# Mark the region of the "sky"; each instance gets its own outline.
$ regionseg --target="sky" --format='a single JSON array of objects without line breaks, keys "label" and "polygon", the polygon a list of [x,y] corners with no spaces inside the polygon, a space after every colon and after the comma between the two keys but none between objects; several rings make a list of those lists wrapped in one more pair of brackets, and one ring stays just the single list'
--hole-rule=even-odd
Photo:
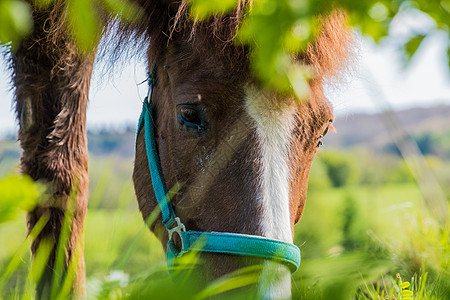
[{"label": "sky", "polygon": [[372,113],[377,112],[383,107],[381,102],[374,98],[372,89],[384,97],[393,109],[403,109],[415,106],[426,106],[442,104],[450,105],[450,69],[447,63],[446,50],[448,39],[446,34],[441,31],[426,38],[411,61],[406,65],[401,51],[395,43],[386,42],[378,46],[372,41],[366,38],[360,42],[359,61],[355,68],[342,84],[326,89],[326,94],[334,106],[335,114],[342,115],[358,112],[367,112]]},{"label": "sky", "polygon": [[[446,48],[448,44],[448,36],[443,32],[437,32],[425,39],[407,68],[404,64],[398,43],[413,31],[422,30],[434,27],[433,22],[419,13],[414,13],[393,22],[389,37],[378,46],[370,39],[359,36],[357,61],[354,65],[351,72],[338,83],[326,87],[325,91],[326,95],[333,105],[336,116],[341,116],[361,112],[374,113],[380,110],[384,101],[388,101],[389,105],[395,109],[402,109],[417,106],[427,106],[441,104],[450,105],[450,71],[446,59]],[[146,68],[143,60],[136,58],[125,62],[122,67],[117,67],[112,78],[105,79],[101,71],[94,72],[91,82],[91,86],[87,116],[87,129],[94,130],[107,127],[118,129],[137,124],[141,108],[141,103],[146,94],[147,84],[138,84],[146,80]],[[8,134],[13,134],[18,130],[14,114],[13,104],[9,73],[6,69],[6,62],[0,57],[0,139]],[[381,101],[372,96],[374,90],[385,99]]]}]

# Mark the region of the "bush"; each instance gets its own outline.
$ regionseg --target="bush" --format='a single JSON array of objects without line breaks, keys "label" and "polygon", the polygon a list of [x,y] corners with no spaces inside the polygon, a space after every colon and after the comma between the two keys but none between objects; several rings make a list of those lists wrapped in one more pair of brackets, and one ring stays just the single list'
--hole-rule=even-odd
[{"label": "bush", "polygon": [[331,182],[332,186],[337,187],[342,187],[355,182],[358,177],[357,166],[354,157],[350,154],[337,151],[332,151],[328,150],[321,153],[319,158],[323,163],[325,167],[327,176]]}]

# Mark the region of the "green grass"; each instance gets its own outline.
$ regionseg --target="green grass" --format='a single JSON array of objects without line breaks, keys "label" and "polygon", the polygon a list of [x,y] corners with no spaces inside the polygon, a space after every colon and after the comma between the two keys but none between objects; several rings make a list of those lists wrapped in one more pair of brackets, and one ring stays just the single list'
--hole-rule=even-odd
[{"label": "green grass", "polygon": [[[413,283],[414,299],[450,299],[450,257],[449,228],[440,228],[437,223],[426,211],[422,203],[420,192],[415,184],[396,184],[394,185],[345,187],[340,189],[328,189],[310,192],[303,218],[296,226],[296,244],[302,245],[303,265],[299,273],[300,278],[305,277],[306,286],[301,291],[300,299],[309,290],[322,290],[321,295],[313,294],[312,299],[321,296],[325,299],[332,295],[334,300],[338,298],[347,299],[351,296],[361,299],[410,299],[400,297],[399,284],[395,274],[399,273]],[[429,282],[420,282],[425,273]]]},{"label": "green grass", "polygon": [[[351,185],[341,188],[312,189],[309,193],[306,207],[302,220],[296,225],[295,243],[300,246],[302,253],[302,266],[293,276],[293,299],[450,299],[450,256],[449,227],[440,228],[423,206],[420,192],[414,183],[397,183],[366,186]],[[85,253],[88,299],[202,299],[210,295],[255,282],[257,270],[251,269],[220,279],[202,290],[184,274],[189,271],[179,272],[175,285],[165,269],[165,259],[161,244],[145,226],[137,207],[130,179],[129,162],[115,158],[91,161],[91,204],[86,218],[85,235]],[[15,217],[0,224],[0,299],[26,299],[34,295],[33,277],[38,267],[31,264],[29,249],[29,240],[25,240],[26,234],[25,212],[15,212]],[[235,299],[258,298],[258,293],[252,290],[250,295],[234,294]],[[195,256],[189,256],[186,264],[195,261]],[[0,199],[4,199],[5,191],[0,191]]]},{"label": "green grass", "polygon": [[165,257],[161,244],[149,230],[145,227],[141,216],[138,211],[121,213],[117,211],[101,210],[90,210],[86,218],[85,246],[86,266],[87,276],[104,276],[108,274],[113,270],[119,267],[121,260],[131,244],[136,243],[133,247],[133,252],[129,259],[121,266],[121,270],[129,274],[144,272],[148,269],[148,266],[163,265]]}]

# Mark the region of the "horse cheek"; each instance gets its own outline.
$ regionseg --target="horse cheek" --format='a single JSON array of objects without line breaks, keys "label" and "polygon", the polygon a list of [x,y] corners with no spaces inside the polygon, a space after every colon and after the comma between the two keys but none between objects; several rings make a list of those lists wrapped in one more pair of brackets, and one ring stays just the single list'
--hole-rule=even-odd
[{"label": "horse cheek", "polygon": [[292,229],[296,223],[298,223],[301,218],[302,217],[306,202],[308,186],[308,177],[312,162],[313,158],[313,155],[305,153],[300,153],[302,154],[298,156],[303,158],[303,161],[299,159],[291,169],[290,200],[290,206]]}]

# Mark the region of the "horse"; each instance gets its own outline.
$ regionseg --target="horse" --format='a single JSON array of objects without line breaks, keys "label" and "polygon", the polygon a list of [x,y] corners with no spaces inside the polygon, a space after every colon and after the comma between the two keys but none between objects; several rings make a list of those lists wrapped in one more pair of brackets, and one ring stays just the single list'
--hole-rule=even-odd
[{"label": "horse", "polygon": [[[293,60],[311,67],[316,74],[309,83],[311,92],[303,101],[263,86],[250,70],[251,48],[235,43],[235,36],[244,16],[251,8],[251,0],[241,0],[231,14],[213,16],[202,23],[189,17],[189,1],[134,0],[140,14],[135,23],[109,26],[118,32],[111,41],[118,48],[136,38],[133,46],[146,50],[151,83],[148,98],[144,104],[143,117],[137,135],[133,180],[139,208],[145,221],[159,207],[162,212],[149,227],[160,240],[166,252],[173,246],[176,257],[184,246],[184,234],[189,231],[215,235],[221,239],[229,233],[232,241],[241,236],[246,246],[253,241],[264,248],[267,243],[279,243],[288,249],[293,242],[294,225],[300,220],[305,206],[309,169],[323,137],[333,120],[332,106],[322,92],[325,79],[338,73],[346,61],[351,38],[342,13],[335,12],[321,19],[320,33],[304,52],[296,54]],[[85,122],[90,80],[97,51],[82,53],[74,42],[67,25],[64,1],[57,0],[46,9],[33,5],[34,28],[31,35],[24,39],[12,54],[13,83],[15,87],[16,112],[20,127],[18,135],[23,152],[20,161],[21,171],[36,181],[47,182],[49,197],[28,214],[28,229],[32,229],[43,216],[49,219],[31,246],[34,255],[43,240],[51,241],[53,248],[44,273],[37,286],[37,295],[42,298],[49,294],[57,250],[65,215],[71,214],[71,230],[63,251],[66,270],[75,255],[75,277],[73,288],[75,294],[84,294],[83,230],[88,200],[88,154]],[[201,252],[203,279],[207,282],[245,266],[263,263],[274,263],[256,255],[237,255],[231,251]],[[264,292],[264,298],[290,298],[290,280],[289,265],[277,263],[280,279]],[[168,226],[164,215],[176,215],[177,222]],[[170,199],[159,200],[156,185],[162,188],[162,198],[170,194]],[[166,191],[175,187],[177,192]]]}]

